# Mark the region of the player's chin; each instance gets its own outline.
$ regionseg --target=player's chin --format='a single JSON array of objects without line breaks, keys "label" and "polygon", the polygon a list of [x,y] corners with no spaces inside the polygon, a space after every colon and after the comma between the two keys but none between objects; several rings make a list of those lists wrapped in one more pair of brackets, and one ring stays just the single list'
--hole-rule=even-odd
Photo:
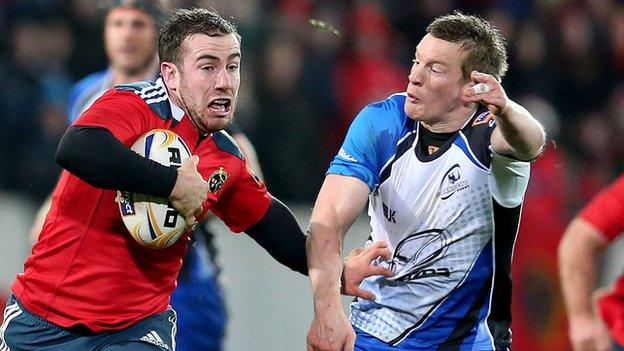
[{"label": "player's chin", "polygon": [[422,110],[416,106],[410,105],[409,106],[406,104],[404,109],[407,116],[412,119],[417,121],[422,119]]},{"label": "player's chin", "polygon": [[229,115],[214,117],[216,116],[212,116],[206,120],[203,124],[204,128],[210,132],[215,132],[227,128],[232,122],[233,118],[233,114],[227,114]]}]

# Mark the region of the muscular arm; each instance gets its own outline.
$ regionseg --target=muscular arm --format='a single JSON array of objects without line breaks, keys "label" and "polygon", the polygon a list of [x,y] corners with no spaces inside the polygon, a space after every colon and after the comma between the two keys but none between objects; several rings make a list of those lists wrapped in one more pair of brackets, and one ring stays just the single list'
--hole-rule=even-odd
[{"label": "muscular arm", "polygon": [[316,201],[309,226],[309,235],[307,244],[309,276],[312,284],[314,300],[314,311],[315,315],[307,337],[309,349],[353,350],[354,333],[343,311],[340,296],[340,279],[342,268],[341,250],[345,234],[361,213],[366,203],[369,192],[368,185],[356,178],[337,175],[327,175]]},{"label": "muscular arm", "polygon": [[501,154],[512,155],[520,160],[530,161],[534,159],[540,155],[545,141],[545,135],[541,124],[531,116],[531,115],[525,108],[511,100],[508,100],[506,107],[499,117],[495,115],[497,126],[492,135],[491,143],[494,150]]},{"label": "muscular arm", "polygon": [[560,276],[562,291],[568,314],[570,328],[569,333],[574,350],[594,349],[594,345],[599,342],[600,317],[596,315],[592,300],[592,295],[596,279],[596,259],[606,247],[607,241],[603,235],[587,221],[577,217],[568,227],[559,245],[558,255]]},{"label": "muscular arm", "polygon": [[545,142],[545,134],[542,126],[525,108],[508,98],[505,91],[499,81],[491,75],[474,71],[470,74],[472,82],[486,89],[480,90],[473,86],[466,89],[463,97],[464,101],[477,102],[486,105],[497,122],[497,126],[491,136],[491,144],[495,152],[505,155],[511,155],[520,160],[529,161],[539,156]]},{"label": "muscular arm", "polygon": [[339,300],[340,290],[340,277],[342,269],[342,246],[345,234],[361,213],[366,203],[369,192],[368,185],[356,178],[337,175],[328,175],[325,180],[315,203],[309,226],[309,235],[307,245],[309,274],[313,289],[315,301],[332,300]]}]

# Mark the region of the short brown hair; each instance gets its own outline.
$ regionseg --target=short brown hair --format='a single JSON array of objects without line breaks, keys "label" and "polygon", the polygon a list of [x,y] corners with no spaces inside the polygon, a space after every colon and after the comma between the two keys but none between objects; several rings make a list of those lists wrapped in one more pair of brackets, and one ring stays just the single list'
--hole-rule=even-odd
[{"label": "short brown hair", "polygon": [[505,46],[505,41],[498,29],[485,20],[479,17],[470,15],[466,15],[460,12],[456,12],[436,18],[427,28],[426,32],[436,38],[455,43],[460,43],[462,49],[468,53],[462,65],[462,71],[466,79],[470,78],[470,73],[475,70],[495,76],[499,79],[503,77],[508,68],[507,59],[507,52]]},{"label": "short brown hair", "polygon": [[181,9],[175,10],[165,23],[159,34],[158,43],[158,51],[160,63],[165,62],[171,62],[179,66],[181,62],[181,49],[183,41],[188,37],[195,34],[205,34],[209,36],[221,36],[234,33],[240,42],[241,38],[236,29],[235,25],[224,18],[215,11],[201,8],[194,8],[192,9]]}]

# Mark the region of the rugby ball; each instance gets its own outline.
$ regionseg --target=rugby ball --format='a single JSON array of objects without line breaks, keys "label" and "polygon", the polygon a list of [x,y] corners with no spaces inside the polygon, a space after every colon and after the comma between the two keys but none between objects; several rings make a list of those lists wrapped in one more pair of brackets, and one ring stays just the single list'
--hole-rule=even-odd
[{"label": "rugby ball", "polygon": [[[161,198],[148,195],[123,191],[118,191],[116,200],[118,204],[122,219],[131,236],[140,244],[146,247],[154,249],[160,249],[168,247],[175,243],[183,235],[186,224],[184,219],[172,205],[167,198]],[[179,136],[170,130],[160,129],[154,129],[139,137],[130,149],[141,155],[166,166],[178,167],[191,156],[189,148]]]}]

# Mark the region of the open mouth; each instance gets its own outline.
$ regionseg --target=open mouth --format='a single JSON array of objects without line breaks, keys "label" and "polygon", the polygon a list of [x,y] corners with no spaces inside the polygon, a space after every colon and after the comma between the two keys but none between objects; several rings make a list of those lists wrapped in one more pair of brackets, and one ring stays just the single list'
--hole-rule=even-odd
[{"label": "open mouth", "polygon": [[221,115],[225,115],[229,113],[231,109],[232,102],[231,99],[227,98],[220,98],[214,100],[209,103],[208,107],[214,114]]}]

